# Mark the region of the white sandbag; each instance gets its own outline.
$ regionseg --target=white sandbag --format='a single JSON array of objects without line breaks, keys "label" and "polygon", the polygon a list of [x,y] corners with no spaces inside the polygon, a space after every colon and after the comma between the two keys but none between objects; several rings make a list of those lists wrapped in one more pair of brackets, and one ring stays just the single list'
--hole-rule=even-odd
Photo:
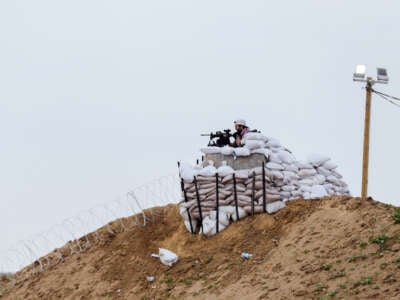
[{"label": "white sandbag", "polygon": [[324,187],[325,186],[319,185],[315,185],[311,187],[311,193],[310,198],[314,199],[317,198],[321,198],[329,195]]},{"label": "white sandbag", "polygon": [[318,173],[317,172],[314,168],[312,169],[300,169],[298,173],[298,176],[301,178],[305,178],[310,177]]},{"label": "white sandbag", "polygon": [[250,150],[247,148],[244,147],[234,148],[234,154],[235,152],[236,156],[249,156],[250,154]]},{"label": "white sandbag", "polygon": [[179,171],[181,177],[185,182],[189,182],[189,183],[193,182],[194,176],[196,176],[198,175],[198,171],[188,164],[184,163],[183,162],[180,166]]},{"label": "white sandbag", "polygon": [[213,163],[214,165],[213,161],[210,160],[209,163],[210,164],[199,171],[198,175],[208,177],[215,176],[215,175],[217,171],[218,170],[214,167]]},{"label": "white sandbag", "polygon": [[276,212],[282,209],[286,206],[284,202],[280,201],[274,201],[276,202],[269,203],[266,205],[266,209],[269,214],[275,213]]},{"label": "white sandbag", "polygon": [[221,154],[226,155],[232,155],[234,151],[234,148],[229,146],[225,146],[225,147],[220,148]]},{"label": "white sandbag", "polygon": [[178,256],[173,252],[163,248],[159,248],[159,256],[160,260],[163,264],[171,267],[172,265],[178,261]]},{"label": "white sandbag", "polygon": [[281,164],[282,164],[282,160],[279,157],[278,153],[271,153],[269,161],[274,163]]},{"label": "white sandbag", "polygon": [[295,163],[289,164],[284,164],[286,163],[282,164],[284,168],[285,171],[289,171],[297,173],[299,170],[299,169]]},{"label": "white sandbag", "polygon": [[[221,224],[226,227],[227,226],[230,224],[229,220],[230,216],[228,215],[224,209],[222,210],[219,209],[218,218],[219,216],[219,224]],[[209,217],[212,219],[216,220],[217,211],[211,211]]]},{"label": "white sandbag", "polygon": [[233,168],[227,165],[226,161],[222,161],[221,165],[217,170],[217,172],[220,176],[225,177],[225,176],[233,174],[235,172]]},{"label": "white sandbag", "polygon": [[317,168],[317,172],[327,177],[328,176],[332,175],[332,171],[330,170],[325,168],[325,167],[322,166]]},{"label": "white sandbag", "polygon": [[287,185],[285,186],[284,186],[281,188],[283,191],[290,192],[294,191],[296,188],[295,186],[291,185]]},{"label": "white sandbag", "polygon": [[278,152],[278,156],[281,161],[288,164],[292,164],[295,160],[292,154],[287,151],[283,150],[282,150]]},{"label": "white sandbag", "polygon": [[342,179],[343,177],[343,176],[334,170],[331,170],[332,175],[339,179]]},{"label": "white sandbag", "polygon": [[302,197],[303,193],[303,192],[299,190],[296,190],[291,192],[292,196],[292,198],[297,198]]},{"label": "white sandbag", "polygon": [[192,219],[191,222],[190,221],[185,219],[184,222],[185,228],[186,226],[187,231],[191,232],[191,230],[190,223],[192,224],[193,232],[195,232],[197,228],[197,222],[199,222],[195,219]]},{"label": "white sandbag", "polygon": [[282,172],[284,177],[284,178],[288,180],[288,182],[295,180],[296,180],[300,177],[297,174],[291,171],[284,171]]},{"label": "white sandbag", "polygon": [[[239,219],[241,219],[247,216],[247,214],[245,210],[241,207],[238,207],[238,213]],[[234,210],[235,208],[233,215],[232,213],[231,217],[233,221],[237,221],[238,219],[236,213],[236,207],[233,206]]]},{"label": "white sandbag", "polygon": [[297,182],[301,185],[305,185],[310,186],[314,185],[314,181],[312,179],[308,178],[300,180]]},{"label": "white sandbag", "polygon": [[320,166],[326,162],[330,160],[330,158],[319,154],[310,154],[307,158],[307,162],[308,162],[314,166],[316,167]]},{"label": "white sandbag", "polygon": [[279,164],[272,162],[268,162],[266,165],[266,167],[272,170],[284,170],[284,167],[280,164]]},{"label": "white sandbag", "polygon": [[282,191],[281,190],[280,195],[283,199],[287,198],[286,199],[290,197],[291,197],[291,192]]},{"label": "white sandbag", "polygon": [[279,141],[279,140],[276,139],[271,137],[268,137],[268,142],[266,144],[267,147],[277,148],[282,146],[281,145]]},{"label": "white sandbag", "polygon": [[314,166],[312,164],[298,161],[297,164],[296,162],[298,168],[301,169],[314,169]]},{"label": "white sandbag", "polygon": [[329,182],[337,186],[342,186],[342,181],[336,178],[335,176],[331,175],[329,176],[327,176],[327,182]]},{"label": "white sandbag", "polygon": [[325,169],[332,170],[336,169],[338,167],[337,164],[334,163],[330,160],[327,161],[321,166],[325,168]]},{"label": "white sandbag", "polygon": [[221,149],[222,148],[218,147],[208,146],[210,147],[201,148],[201,152],[203,152],[205,154],[217,154],[221,153]]},{"label": "white sandbag", "polygon": [[254,132],[249,132],[244,136],[243,140],[247,141],[248,140],[256,140],[266,142],[268,141],[268,138],[264,135],[262,133]]},{"label": "white sandbag", "polygon": [[309,192],[309,194],[312,190],[312,187],[309,185],[301,185],[299,190],[304,193],[305,192]]},{"label": "white sandbag", "polygon": [[320,174],[316,174],[312,179],[313,179],[315,184],[318,185],[323,185],[326,181],[326,177],[324,175]]},{"label": "white sandbag", "polygon": [[260,149],[255,149],[251,150],[251,154],[255,153],[262,154],[267,158],[269,158],[271,154],[271,150],[270,150],[266,148],[258,148]]},{"label": "white sandbag", "polygon": [[235,173],[235,177],[238,179],[248,179],[249,177],[249,171],[248,169],[244,169],[242,170],[236,170]]},{"label": "white sandbag", "polygon": [[265,147],[265,143],[263,141],[251,140],[247,140],[244,145],[244,147],[250,149],[250,150],[263,148]]}]

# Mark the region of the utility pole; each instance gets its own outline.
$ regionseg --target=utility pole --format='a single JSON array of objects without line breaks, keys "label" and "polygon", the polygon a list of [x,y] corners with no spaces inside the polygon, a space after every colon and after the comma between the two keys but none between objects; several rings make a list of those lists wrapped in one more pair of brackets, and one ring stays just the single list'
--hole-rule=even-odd
[{"label": "utility pole", "polygon": [[364,139],[363,152],[362,175],[362,179],[361,196],[362,200],[366,200],[367,196],[368,186],[368,178],[369,158],[369,154],[370,132],[370,128],[371,106],[372,82],[372,77],[367,77],[366,96],[365,120],[364,129]]},{"label": "utility pole", "polygon": [[353,81],[366,82],[366,104],[365,113],[364,136],[363,151],[362,174],[362,179],[361,196],[362,200],[366,200],[368,196],[368,179],[369,157],[370,131],[371,107],[372,86],[376,83],[382,83],[387,84],[389,79],[387,73],[386,69],[382,68],[377,68],[377,79],[375,80],[371,77],[367,77],[365,80],[365,75],[366,67],[363,65],[357,65],[355,73],[353,75]]}]

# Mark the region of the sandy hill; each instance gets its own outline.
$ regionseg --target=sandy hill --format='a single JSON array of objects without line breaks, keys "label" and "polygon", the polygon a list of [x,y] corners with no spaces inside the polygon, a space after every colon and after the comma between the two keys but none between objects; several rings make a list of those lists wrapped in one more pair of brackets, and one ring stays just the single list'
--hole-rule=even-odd
[{"label": "sandy hill", "polygon": [[[188,234],[174,204],[159,209],[160,217],[146,226],[115,234],[107,234],[105,227],[98,231],[105,239],[84,252],[67,257],[64,261],[44,272],[22,280],[25,270],[18,274],[16,283],[3,281],[0,299],[249,299],[400,299],[400,224],[395,224],[393,216],[394,207],[370,199],[362,203],[359,198],[342,197],[331,197],[320,200],[310,201],[299,200],[288,203],[288,207],[273,215],[260,214],[235,223],[219,234],[210,238]],[[150,256],[154,252],[158,252],[158,247],[163,247],[178,253],[180,261],[172,267],[163,266],[158,259]],[[241,252],[253,253],[253,257],[247,260],[240,257]],[[145,276],[155,276],[154,282],[148,282]],[[110,227],[117,226],[115,221]]]}]

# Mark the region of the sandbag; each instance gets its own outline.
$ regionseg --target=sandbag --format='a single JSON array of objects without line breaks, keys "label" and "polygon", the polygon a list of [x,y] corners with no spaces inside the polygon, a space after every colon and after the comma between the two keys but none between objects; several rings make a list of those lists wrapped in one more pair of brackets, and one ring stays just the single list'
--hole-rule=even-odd
[{"label": "sandbag", "polygon": [[226,155],[232,155],[234,151],[234,148],[229,146],[224,146],[226,147],[222,147],[220,148],[221,154]]},{"label": "sandbag", "polygon": [[272,214],[282,209],[286,206],[284,202],[280,201],[275,201],[277,202],[273,202],[266,205],[266,209],[269,214]]},{"label": "sandbag", "polygon": [[319,154],[310,154],[307,158],[307,162],[308,162],[314,166],[316,167],[320,166],[326,162],[330,160],[330,158]]},{"label": "sandbag", "polygon": [[221,153],[221,148],[219,147],[210,146],[210,147],[201,148],[201,152],[203,152],[205,154],[217,154]]},{"label": "sandbag", "polygon": [[271,162],[268,162],[266,165],[266,167],[272,170],[284,170],[284,167],[280,164],[275,163]]},{"label": "sandbag", "polygon": [[222,177],[233,174],[235,172],[234,169],[226,164],[226,161],[222,161],[222,165],[217,169],[217,173]]},{"label": "sandbag", "polygon": [[248,148],[242,147],[238,147],[240,148],[235,148],[234,151],[237,157],[238,156],[249,156],[250,154],[250,150]]},{"label": "sandbag", "polygon": [[250,150],[252,150],[257,149],[264,148],[265,144],[263,141],[251,140],[246,140],[244,146],[246,148]]}]

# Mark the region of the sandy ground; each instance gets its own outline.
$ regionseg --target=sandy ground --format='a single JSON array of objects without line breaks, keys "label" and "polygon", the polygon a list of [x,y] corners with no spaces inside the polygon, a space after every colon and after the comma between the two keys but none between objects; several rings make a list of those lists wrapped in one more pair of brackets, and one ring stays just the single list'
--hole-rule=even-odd
[{"label": "sandy ground", "polygon": [[[105,238],[86,251],[65,258],[63,262],[41,273],[23,279],[29,269],[22,270],[18,275],[16,284],[3,279],[1,286],[0,299],[243,299],[400,299],[400,224],[395,224],[393,217],[393,207],[371,200],[362,203],[358,198],[343,197],[332,197],[319,200],[307,201],[301,200],[293,201],[284,209],[274,215],[260,214],[235,223],[219,234],[210,238],[188,233],[184,227],[176,206],[172,205],[159,209],[161,216],[146,226],[110,235],[104,227],[97,232]],[[149,255],[158,252],[158,247],[164,247],[179,254],[180,261],[172,267],[163,266],[159,260]],[[253,257],[247,260],[240,257],[241,252],[253,253]],[[154,282],[148,283],[145,276],[155,276]],[[116,228],[118,222],[114,222],[110,228]]]}]

